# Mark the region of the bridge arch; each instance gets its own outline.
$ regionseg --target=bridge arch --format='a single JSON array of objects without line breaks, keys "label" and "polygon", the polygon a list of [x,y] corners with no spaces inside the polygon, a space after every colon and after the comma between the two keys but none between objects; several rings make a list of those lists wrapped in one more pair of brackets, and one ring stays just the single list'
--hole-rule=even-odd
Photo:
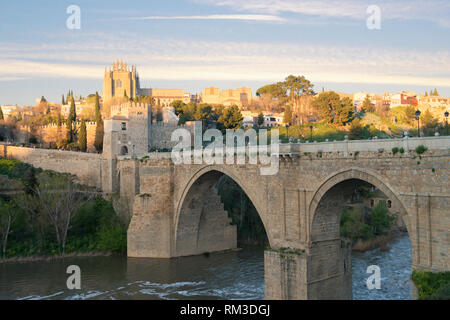
[{"label": "bridge arch", "polygon": [[[257,195],[229,168],[222,166],[211,165],[202,168],[195,172],[186,184],[182,189],[180,198],[175,209],[174,230],[174,247],[177,256],[192,255],[235,248],[237,239],[236,226],[230,226],[231,220],[224,209],[219,196],[216,192],[211,192],[219,179],[223,176],[227,176],[237,184],[249,198],[258,213],[264,227],[269,243],[273,243],[265,212],[260,201],[257,201]],[[216,244],[212,246],[211,245],[203,246],[205,241],[211,241],[215,239]],[[212,224],[203,229],[208,223],[208,219],[210,223],[215,223],[219,229],[215,230]],[[214,222],[212,215],[208,210],[214,212],[217,218]],[[209,232],[209,237],[201,237]],[[224,246],[219,246],[221,241]],[[225,235],[221,234],[224,230]]]},{"label": "bridge arch", "polygon": [[366,182],[376,187],[396,205],[408,232],[412,250],[412,264],[415,258],[410,220],[406,208],[398,194],[391,186],[376,174],[368,170],[359,168],[351,168],[339,171],[328,176],[316,191],[310,204],[309,211],[311,219],[309,234],[310,243],[309,252],[311,256],[311,263],[309,267],[309,280],[312,284],[309,290],[311,295],[319,299],[352,299],[352,278],[351,245],[341,240],[340,229],[340,221],[342,213],[346,205],[346,201],[355,189],[355,185],[362,182]]},{"label": "bridge arch", "polygon": [[355,180],[363,181],[371,184],[381,191],[383,193],[390,199],[397,202],[400,209],[400,213],[405,223],[409,235],[413,235],[408,212],[399,195],[392,186],[381,178],[378,174],[370,170],[354,167],[355,168],[346,169],[336,172],[326,177],[320,186],[314,194],[309,207],[309,214],[311,218],[310,231],[310,235],[313,236],[313,227],[318,214],[318,210],[319,205],[329,191],[344,181]]}]

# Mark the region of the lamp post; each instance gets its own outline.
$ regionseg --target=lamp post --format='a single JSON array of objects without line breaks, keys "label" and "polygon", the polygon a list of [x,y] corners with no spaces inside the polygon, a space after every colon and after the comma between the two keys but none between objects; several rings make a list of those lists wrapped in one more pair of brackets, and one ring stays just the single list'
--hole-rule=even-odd
[{"label": "lamp post", "polygon": [[310,129],[310,139],[312,143],[312,138],[313,138],[312,134],[313,130],[313,126],[311,124]]},{"label": "lamp post", "polygon": [[449,113],[447,110],[444,114],[444,115],[446,119],[446,134],[448,137],[448,119]]},{"label": "lamp post", "polygon": [[418,110],[415,112],[416,118],[415,118],[418,122],[418,137],[420,137],[420,114],[421,114],[420,110]]}]

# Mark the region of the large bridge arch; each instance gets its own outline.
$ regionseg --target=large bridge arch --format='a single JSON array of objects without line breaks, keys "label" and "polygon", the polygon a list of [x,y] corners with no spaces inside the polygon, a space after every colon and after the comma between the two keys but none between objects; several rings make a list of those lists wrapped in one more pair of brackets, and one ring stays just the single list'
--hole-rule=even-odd
[{"label": "large bridge arch", "polygon": [[[351,255],[351,245],[341,240],[340,231],[340,219],[348,197],[355,188],[355,185],[361,182],[366,182],[376,187],[390,199],[396,202],[410,236],[411,248],[413,248],[412,233],[410,221],[406,208],[397,192],[377,174],[369,170],[358,168],[351,168],[336,172],[326,177],[313,196],[309,209],[309,213],[311,217],[309,254],[311,258],[309,266],[309,280],[311,284],[308,294],[316,299],[352,299],[352,278]],[[415,260],[413,251],[413,261]]]},{"label": "large bridge arch", "polygon": [[389,198],[395,201],[399,204],[400,212],[405,223],[408,233],[412,235],[411,217],[406,208],[399,194],[388,182],[375,172],[370,170],[357,167],[353,167],[334,172],[326,177],[317,189],[312,198],[309,208],[309,216],[311,217],[310,232],[311,240],[314,241],[314,234],[313,230],[317,223],[318,216],[321,212],[317,210],[321,201],[323,202],[324,198],[328,192],[342,182],[352,180],[360,180],[372,184]]},{"label": "large bridge arch", "polygon": [[[268,238],[269,244],[272,244],[272,237],[265,212],[254,191],[235,174],[232,169],[223,166],[209,165],[198,170],[193,174],[185,185],[181,187],[181,195],[175,206],[174,229],[174,248],[177,256],[201,254],[205,252],[229,249],[236,246],[237,234],[234,226],[230,226],[231,219],[228,218],[228,214],[223,208],[219,195],[215,192],[211,192],[219,179],[223,176],[227,176],[235,182],[243,191],[248,197],[254,206],[262,222]],[[216,220],[209,222],[218,224],[218,230],[213,230],[214,226],[210,225],[208,230],[202,229],[202,225],[205,226],[205,221],[212,217],[214,213]],[[214,244],[210,243],[205,245],[205,240],[213,240],[212,236],[216,240]],[[214,212],[205,212],[205,209]],[[209,236],[204,237],[207,232]],[[221,234],[223,230],[226,234]]]}]

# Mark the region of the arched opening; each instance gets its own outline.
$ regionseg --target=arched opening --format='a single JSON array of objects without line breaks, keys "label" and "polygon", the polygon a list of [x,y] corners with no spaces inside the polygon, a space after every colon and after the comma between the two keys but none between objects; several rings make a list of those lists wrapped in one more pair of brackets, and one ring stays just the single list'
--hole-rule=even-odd
[{"label": "arched opening", "polygon": [[[410,299],[409,276],[411,272],[412,258],[411,240],[408,235],[409,223],[407,212],[397,195],[384,183],[372,175],[354,170],[350,170],[333,176],[319,188],[313,199],[310,209],[313,219],[311,227],[312,254],[311,281],[326,279],[313,284],[311,290],[315,292],[314,296],[322,299],[343,297],[349,299]],[[380,268],[382,280],[380,289],[367,286],[367,280],[373,273],[367,273],[367,268],[374,265]],[[325,290],[330,287],[335,290]]]},{"label": "arched opening", "polygon": [[249,244],[263,247],[269,243],[268,237],[264,226],[263,219],[254,205],[250,195],[242,189],[241,184],[225,173],[215,170],[211,170],[204,173],[194,179],[180,201],[181,205],[177,212],[175,247],[177,256],[185,256],[202,254],[210,252],[221,251],[243,247]]},{"label": "arched opening", "polygon": [[122,146],[120,150],[120,155],[126,155],[128,154],[128,150],[127,146]]}]

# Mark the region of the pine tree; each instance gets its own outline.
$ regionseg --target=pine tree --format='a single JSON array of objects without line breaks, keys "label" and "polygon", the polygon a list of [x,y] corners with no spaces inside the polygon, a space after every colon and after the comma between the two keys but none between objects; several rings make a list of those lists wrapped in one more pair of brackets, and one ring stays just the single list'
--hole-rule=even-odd
[{"label": "pine tree", "polygon": [[73,129],[72,122],[69,116],[66,120],[67,136],[67,141],[68,143],[72,143],[74,139],[74,134]]},{"label": "pine tree", "polygon": [[0,120],[4,120],[4,117],[1,106],[0,108]]},{"label": "pine tree", "polygon": [[60,105],[65,105],[65,102],[64,95],[62,95],[62,104]]},{"label": "pine tree", "polygon": [[434,92],[433,94],[436,96],[439,96],[437,89],[435,87]]},{"label": "pine tree", "polygon": [[33,167],[29,167],[24,174],[23,180],[24,190],[25,193],[30,195],[34,195],[35,194],[38,183],[36,176],[35,168]]},{"label": "pine tree", "polygon": [[79,144],[79,148],[82,152],[86,152],[87,148],[87,136],[86,125],[85,120],[82,120],[80,128],[78,146]]},{"label": "pine tree", "polygon": [[101,116],[98,91],[97,93],[96,91],[95,109],[95,113],[96,129],[95,135],[94,146],[98,152],[102,152],[103,144],[103,121]]},{"label": "pine tree", "polygon": [[425,92],[425,97],[429,96],[428,95],[428,92]]},{"label": "pine tree", "polygon": [[71,97],[71,104],[69,116],[70,121],[75,122],[76,122],[76,109],[75,102],[73,97]]}]

